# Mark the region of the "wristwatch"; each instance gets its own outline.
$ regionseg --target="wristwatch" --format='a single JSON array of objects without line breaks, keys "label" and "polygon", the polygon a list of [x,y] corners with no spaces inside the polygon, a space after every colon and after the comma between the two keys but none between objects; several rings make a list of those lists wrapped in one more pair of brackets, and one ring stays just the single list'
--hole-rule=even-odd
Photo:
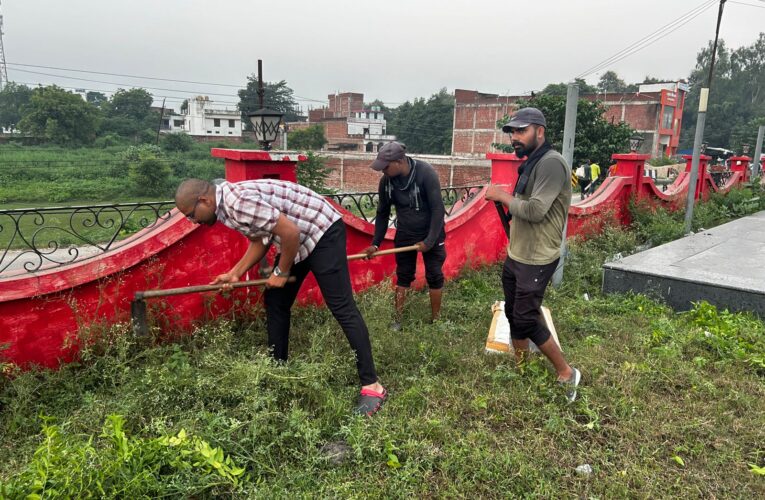
[{"label": "wristwatch", "polygon": [[273,269],[272,273],[273,273],[274,276],[279,277],[288,277],[289,275],[289,273],[285,273],[280,269],[278,265],[276,265]]}]

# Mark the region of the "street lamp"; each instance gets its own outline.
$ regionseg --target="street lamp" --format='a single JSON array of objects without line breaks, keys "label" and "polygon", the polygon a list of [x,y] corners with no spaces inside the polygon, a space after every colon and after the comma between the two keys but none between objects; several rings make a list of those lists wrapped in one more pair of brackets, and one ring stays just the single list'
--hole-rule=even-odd
[{"label": "street lamp", "polygon": [[641,134],[635,133],[629,139],[629,145],[631,153],[636,153],[640,146],[644,140],[644,138]]},{"label": "street lamp", "polygon": [[267,151],[271,149],[270,143],[274,142],[277,137],[281,120],[283,115],[277,111],[271,110],[267,108],[262,108],[252,113],[248,114],[250,120],[255,134],[256,140],[263,144],[263,148]]}]

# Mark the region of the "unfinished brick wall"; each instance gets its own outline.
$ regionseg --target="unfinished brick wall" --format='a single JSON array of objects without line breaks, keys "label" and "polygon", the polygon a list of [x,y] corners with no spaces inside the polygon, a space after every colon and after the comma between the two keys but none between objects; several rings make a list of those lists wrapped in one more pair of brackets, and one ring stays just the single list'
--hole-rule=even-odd
[{"label": "unfinished brick wall", "polygon": [[[319,152],[318,155],[325,159],[325,163],[332,171],[327,183],[329,187],[345,192],[357,192],[376,191],[378,186],[381,173],[372,170],[369,166],[376,158],[376,154],[360,153],[339,153]],[[442,187],[485,184],[489,182],[491,165],[489,160],[484,159],[434,155],[409,155],[413,158],[427,162],[432,165],[438,174]]]},{"label": "unfinished brick wall", "polygon": [[527,98],[522,96],[502,96],[461,89],[455,89],[455,105],[452,150],[452,155],[483,158],[486,153],[498,151],[492,147],[492,143],[505,144],[510,144],[509,136],[497,128],[496,124],[503,116],[511,114],[516,108],[515,102]]}]

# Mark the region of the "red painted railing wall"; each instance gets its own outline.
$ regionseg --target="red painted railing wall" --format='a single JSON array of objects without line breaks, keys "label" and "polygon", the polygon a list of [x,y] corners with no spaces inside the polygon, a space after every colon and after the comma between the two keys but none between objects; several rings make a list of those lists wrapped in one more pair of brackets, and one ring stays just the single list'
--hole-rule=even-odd
[{"label": "red painted railing wall", "polygon": [[[0,347],[0,358],[27,367],[38,365],[51,368],[75,358],[80,334],[92,328],[130,321],[130,303],[136,291],[204,284],[233,266],[245,250],[247,242],[243,236],[219,224],[211,227],[193,225],[175,210],[172,219],[158,227],[135,234],[117,250],[52,270],[0,278]],[[594,230],[587,224],[612,215],[625,223],[629,221],[628,203],[632,196],[653,198],[668,203],[684,201],[689,182],[690,157],[686,158],[688,167],[665,192],[658,190],[650,178],[643,176],[646,155],[626,154],[612,156],[616,163],[615,174],[607,178],[591,197],[573,204],[569,213],[568,236]],[[473,267],[503,259],[506,240],[493,203],[484,201],[482,191],[462,207],[457,207],[446,223],[448,256],[444,268],[447,278],[454,278],[466,266]],[[223,315],[257,312],[260,294],[258,289],[241,289],[229,294],[191,294],[147,301],[152,319],[162,332],[186,330],[193,324]],[[213,149],[213,156],[226,159],[226,179],[233,181],[262,178],[277,178],[295,181],[297,162],[306,159],[301,155],[255,151]],[[350,262],[353,289],[359,291],[388,279],[395,269],[393,256]],[[346,225],[348,254],[358,253],[370,244],[375,227],[339,207]],[[511,154],[487,154],[492,163],[491,182],[512,189],[522,160]],[[705,197],[717,188],[706,170],[710,157],[701,156],[701,172],[695,190],[698,197]],[[315,282],[310,275],[301,291],[299,302],[318,303],[321,299]],[[748,157],[739,157],[733,174],[721,192],[743,181],[747,173]],[[416,286],[424,285],[422,263],[418,262]],[[382,248],[392,247],[393,230],[389,230]]]}]

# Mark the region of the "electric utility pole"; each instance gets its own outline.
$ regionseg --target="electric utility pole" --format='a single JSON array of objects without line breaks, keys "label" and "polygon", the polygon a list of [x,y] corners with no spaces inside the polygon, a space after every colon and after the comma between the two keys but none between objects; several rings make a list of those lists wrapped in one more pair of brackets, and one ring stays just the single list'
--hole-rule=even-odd
[{"label": "electric utility pole", "polygon": [[[579,89],[578,85],[574,82],[568,84],[567,89],[566,109],[565,113],[562,155],[567,163],[574,169],[573,162],[575,136]],[[560,260],[551,280],[554,287],[559,287],[562,282],[565,259],[568,252],[566,238],[568,216],[564,221],[563,235],[560,250]]]},{"label": "electric utility pole", "polygon": [[720,25],[724,7],[726,0],[720,0],[716,28],[715,37],[713,45],[707,85],[701,88],[694,142],[691,169],[687,197],[684,230],[684,234],[690,234],[692,225],[697,179],[704,174],[699,172],[699,162],[701,145],[703,141],[703,137],[709,92],[712,81],[718,41]]},{"label": "electric utility pole", "polygon": [[3,42],[3,17],[0,12],[0,90],[2,90],[4,86],[8,81],[6,62],[5,58]]}]

